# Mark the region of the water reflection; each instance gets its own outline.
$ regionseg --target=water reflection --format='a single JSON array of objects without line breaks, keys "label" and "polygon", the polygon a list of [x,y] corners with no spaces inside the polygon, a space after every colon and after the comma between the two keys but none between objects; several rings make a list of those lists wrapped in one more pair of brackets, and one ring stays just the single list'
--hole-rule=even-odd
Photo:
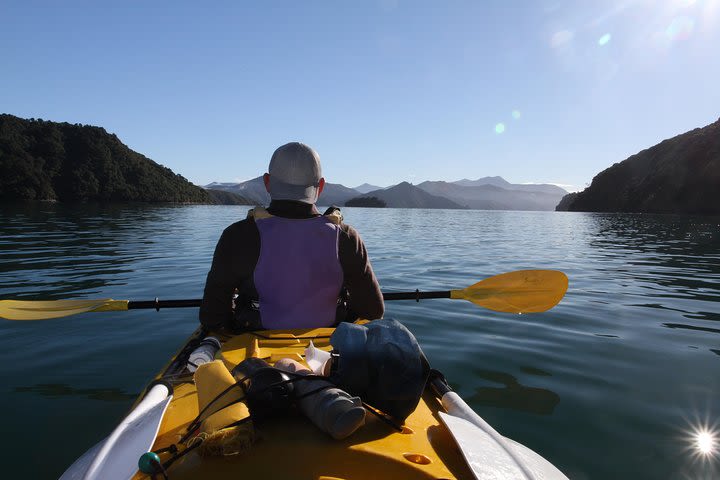
[{"label": "water reflection", "polygon": [[[556,393],[546,389],[534,387],[528,387],[520,384],[514,376],[503,372],[488,370],[474,370],[474,375],[494,383],[504,384],[505,388],[481,387],[476,390],[475,394],[470,397],[470,401],[480,405],[518,410],[540,415],[551,415],[561,398]],[[536,374],[547,376],[551,374],[538,369],[531,369]],[[526,372],[528,367],[525,367]]]},{"label": "water reflection", "polygon": [[143,219],[138,209],[128,210],[118,206],[107,206],[90,205],[74,210],[72,206],[47,204],[39,206],[4,206],[0,212],[0,264],[10,275],[0,277],[0,295],[10,294],[15,298],[22,298],[26,292],[31,296],[39,294],[44,298],[60,298],[81,291],[96,291],[112,283],[121,284],[131,270],[132,262],[145,256],[142,248],[137,248],[133,227],[140,227],[153,217],[152,210],[148,211],[149,217]]},{"label": "water reflection", "polygon": [[[190,208],[170,205],[100,205],[29,204],[25,205],[0,205],[0,298],[55,299],[93,295],[106,290],[118,291],[144,271],[160,271],[172,265],[172,255],[186,242],[190,244],[185,253],[196,248],[207,249],[205,232],[198,232],[188,227],[193,217],[202,217],[203,207]],[[189,219],[184,229],[168,229],[168,219],[178,220]],[[206,254],[192,259],[209,264]],[[159,292],[147,292],[146,296],[155,296]],[[165,275],[172,277],[173,273],[168,271]],[[163,267],[158,260],[167,262]],[[220,237],[213,232],[207,232],[213,236]]]},{"label": "water reflection", "polygon": [[77,388],[64,384],[40,384],[36,385],[23,387],[16,387],[15,391],[19,393],[33,393],[41,396],[54,398],[61,397],[83,397],[92,400],[115,402],[119,401],[124,402],[137,398],[138,393],[129,393],[113,388]]},{"label": "water reflection", "polygon": [[714,435],[710,432],[706,431],[702,431],[697,433],[696,438],[696,446],[700,453],[706,455],[713,454],[715,450],[715,439]]},{"label": "water reflection", "polygon": [[[620,285],[623,296],[612,298],[613,303],[622,303],[623,307],[636,307],[673,312],[694,322],[659,322],[663,327],[717,333],[718,329],[699,323],[707,321],[720,322],[720,314],[713,309],[720,300],[720,273],[717,268],[720,263],[720,218],[709,217],[666,215],[640,215],[588,214],[588,241],[592,254],[608,266],[607,281]],[[648,318],[657,317],[651,313]]]},{"label": "water reflection", "polygon": [[519,368],[524,372],[532,375],[541,376],[552,376],[552,374],[548,372],[535,367],[527,366],[523,366]]},{"label": "water reflection", "polygon": [[[571,286],[564,300],[549,313],[521,316],[484,312],[467,302],[388,302],[388,316],[395,316],[415,332],[426,352],[472,405],[498,407],[484,410],[492,424],[571,471],[570,478],[680,478],[679,441],[691,435],[684,418],[696,403],[708,401],[708,418],[717,418],[720,387],[720,221],[708,218],[539,212],[455,211],[382,209],[345,209],[346,220],[362,233],[382,285],[385,290],[440,290],[462,287],[497,273],[524,268],[553,268],[567,272]],[[47,206],[12,210],[0,205],[0,297],[51,298],[100,297],[129,298],[197,298],[201,293],[215,244],[225,226],[246,215],[247,207],[193,206],[71,207]],[[121,413],[145,383],[197,324],[196,311],[175,309],[150,316],[141,311],[70,317],[49,322],[0,322],[0,362],[7,395],[0,395],[3,409],[16,413],[5,423],[8,438],[20,437],[29,430],[72,425],[79,435],[65,436],[66,451],[51,464],[56,476],[94,441],[102,438],[115,423],[107,409]],[[34,413],[55,409],[63,394],[75,407],[48,423]],[[32,450],[8,443],[8,455],[20,466],[32,463]],[[720,478],[706,474],[691,464],[686,478]],[[73,386],[52,383],[69,379],[44,372],[73,372]],[[127,404],[88,400],[92,398],[126,398]],[[41,439],[36,446],[44,452],[54,447]],[[96,389],[98,380],[118,390]],[[142,340],[143,355],[132,355]],[[494,369],[474,371],[476,365]]]},{"label": "water reflection", "polygon": [[711,333],[720,333],[720,329],[716,328],[696,326],[692,325],[681,324],[669,323],[664,323],[663,326],[668,328],[675,329],[686,329],[690,330],[701,331]]}]

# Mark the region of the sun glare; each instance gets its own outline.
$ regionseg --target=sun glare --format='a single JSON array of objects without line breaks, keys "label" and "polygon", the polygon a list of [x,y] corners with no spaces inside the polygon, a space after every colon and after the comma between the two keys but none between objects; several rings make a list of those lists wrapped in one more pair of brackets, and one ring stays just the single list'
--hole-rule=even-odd
[{"label": "sun glare", "polygon": [[715,438],[710,432],[706,431],[702,431],[697,433],[696,438],[696,445],[699,452],[705,455],[712,455],[715,451]]},{"label": "sun glare", "polygon": [[691,427],[686,430],[685,443],[686,441],[686,451],[694,460],[703,462],[720,460],[720,429],[718,429],[718,425],[700,421],[695,421]]}]

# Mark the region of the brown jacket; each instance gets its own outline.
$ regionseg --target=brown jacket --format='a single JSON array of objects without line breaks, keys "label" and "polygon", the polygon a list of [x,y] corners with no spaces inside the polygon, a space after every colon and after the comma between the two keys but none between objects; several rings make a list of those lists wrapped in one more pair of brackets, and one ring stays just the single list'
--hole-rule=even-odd
[{"label": "brown jacket", "polygon": [[[260,252],[260,235],[254,220],[250,218],[232,224],[225,229],[216,247],[211,268],[208,274],[202,303],[199,314],[201,323],[212,330],[231,326],[233,321],[232,299],[235,289],[239,290],[240,299],[257,299],[253,276]],[[384,304],[380,288],[371,266],[364,243],[355,228],[341,223],[338,252],[344,278],[343,284],[349,294],[348,307],[354,316],[371,320],[381,318],[384,313]],[[314,205],[291,201],[272,201],[268,210],[272,215],[288,218],[308,218],[320,215]]]}]

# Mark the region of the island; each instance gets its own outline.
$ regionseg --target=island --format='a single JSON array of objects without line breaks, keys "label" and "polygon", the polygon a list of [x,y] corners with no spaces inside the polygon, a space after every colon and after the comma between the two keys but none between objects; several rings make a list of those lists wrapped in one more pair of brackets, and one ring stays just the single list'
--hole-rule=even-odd
[{"label": "island", "polygon": [[357,197],[349,200],[345,202],[345,206],[350,207],[360,207],[379,208],[383,208],[387,207],[387,203],[383,200],[374,196],[370,196],[368,197]]}]

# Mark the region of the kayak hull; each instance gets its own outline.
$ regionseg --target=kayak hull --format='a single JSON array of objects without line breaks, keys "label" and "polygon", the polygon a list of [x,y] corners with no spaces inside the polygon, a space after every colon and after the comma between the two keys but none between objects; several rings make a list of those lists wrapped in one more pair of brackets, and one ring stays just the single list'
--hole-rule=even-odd
[{"label": "kayak hull", "polygon": [[[364,426],[344,440],[336,440],[320,430],[300,414],[283,414],[254,426],[257,439],[248,451],[229,456],[209,457],[192,452],[175,462],[168,472],[172,479],[208,478],[213,479],[237,478],[239,474],[260,478],[329,479],[399,478],[458,479],[474,478],[451,435],[441,423],[438,414],[442,407],[439,400],[427,391],[415,411],[406,420],[400,432],[373,415],[368,414]],[[281,358],[293,358],[302,362],[305,349],[312,340],[315,347],[330,350],[329,338],[334,329],[320,328],[288,331],[265,331],[239,335],[225,340],[216,358],[221,359],[230,371],[245,358],[256,356],[272,364]],[[193,383],[174,384],[174,397],[165,414],[153,450],[165,449],[178,441],[188,425],[198,414],[197,392]],[[140,473],[134,478],[145,478]]]},{"label": "kayak hull", "polygon": [[[148,387],[148,392],[159,383],[173,385],[164,410],[157,408],[148,411],[145,422],[160,426],[155,430],[134,420],[143,406],[142,397],[128,416],[108,438],[129,438],[135,444],[148,443],[167,467],[168,478],[173,480],[206,478],[215,480],[245,478],[278,479],[431,479],[438,480],[461,479],[524,479],[567,480],[563,474],[535,452],[498,434],[478,416],[451,390],[440,397],[430,387],[425,390],[415,410],[401,426],[367,413],[364,426],[345,439],[337,440],[319,429],[293,408],[251,426],[253,441],[242,445],[240,449],[202,449],[209,441],[195,449],[188,449],[189,428],[199,415],[198,392],[192,374],[186,369],[188,354],[199,344],[206,333],[199,328]],[[312,342],[317,348],[329,351],[332,328],[250,332],[234,336],[216,336],[222,343],[216,358],[230,371],[248,357],[260,358],[271,364],[288,357],[303,363],[305,348]],[[139,458],[131,458],[135,454],[120,458],[98,459],[99,452],[124,450],[103,448],[107,440],[95,446],[73,464],[62,478],[75,479],[147,479],[152,477],[136,470]],[[104,471],[101,477],[87,476],[88,466],[102,462],[119,466],[115,473]],[[157,431],[149,439],[144,432],[140,438],[131,438],[133,432]],[[133,431],[123,432],[122,425],[132,425]],[[233,454],[219,455],[217,451],[228,451]]]}]

